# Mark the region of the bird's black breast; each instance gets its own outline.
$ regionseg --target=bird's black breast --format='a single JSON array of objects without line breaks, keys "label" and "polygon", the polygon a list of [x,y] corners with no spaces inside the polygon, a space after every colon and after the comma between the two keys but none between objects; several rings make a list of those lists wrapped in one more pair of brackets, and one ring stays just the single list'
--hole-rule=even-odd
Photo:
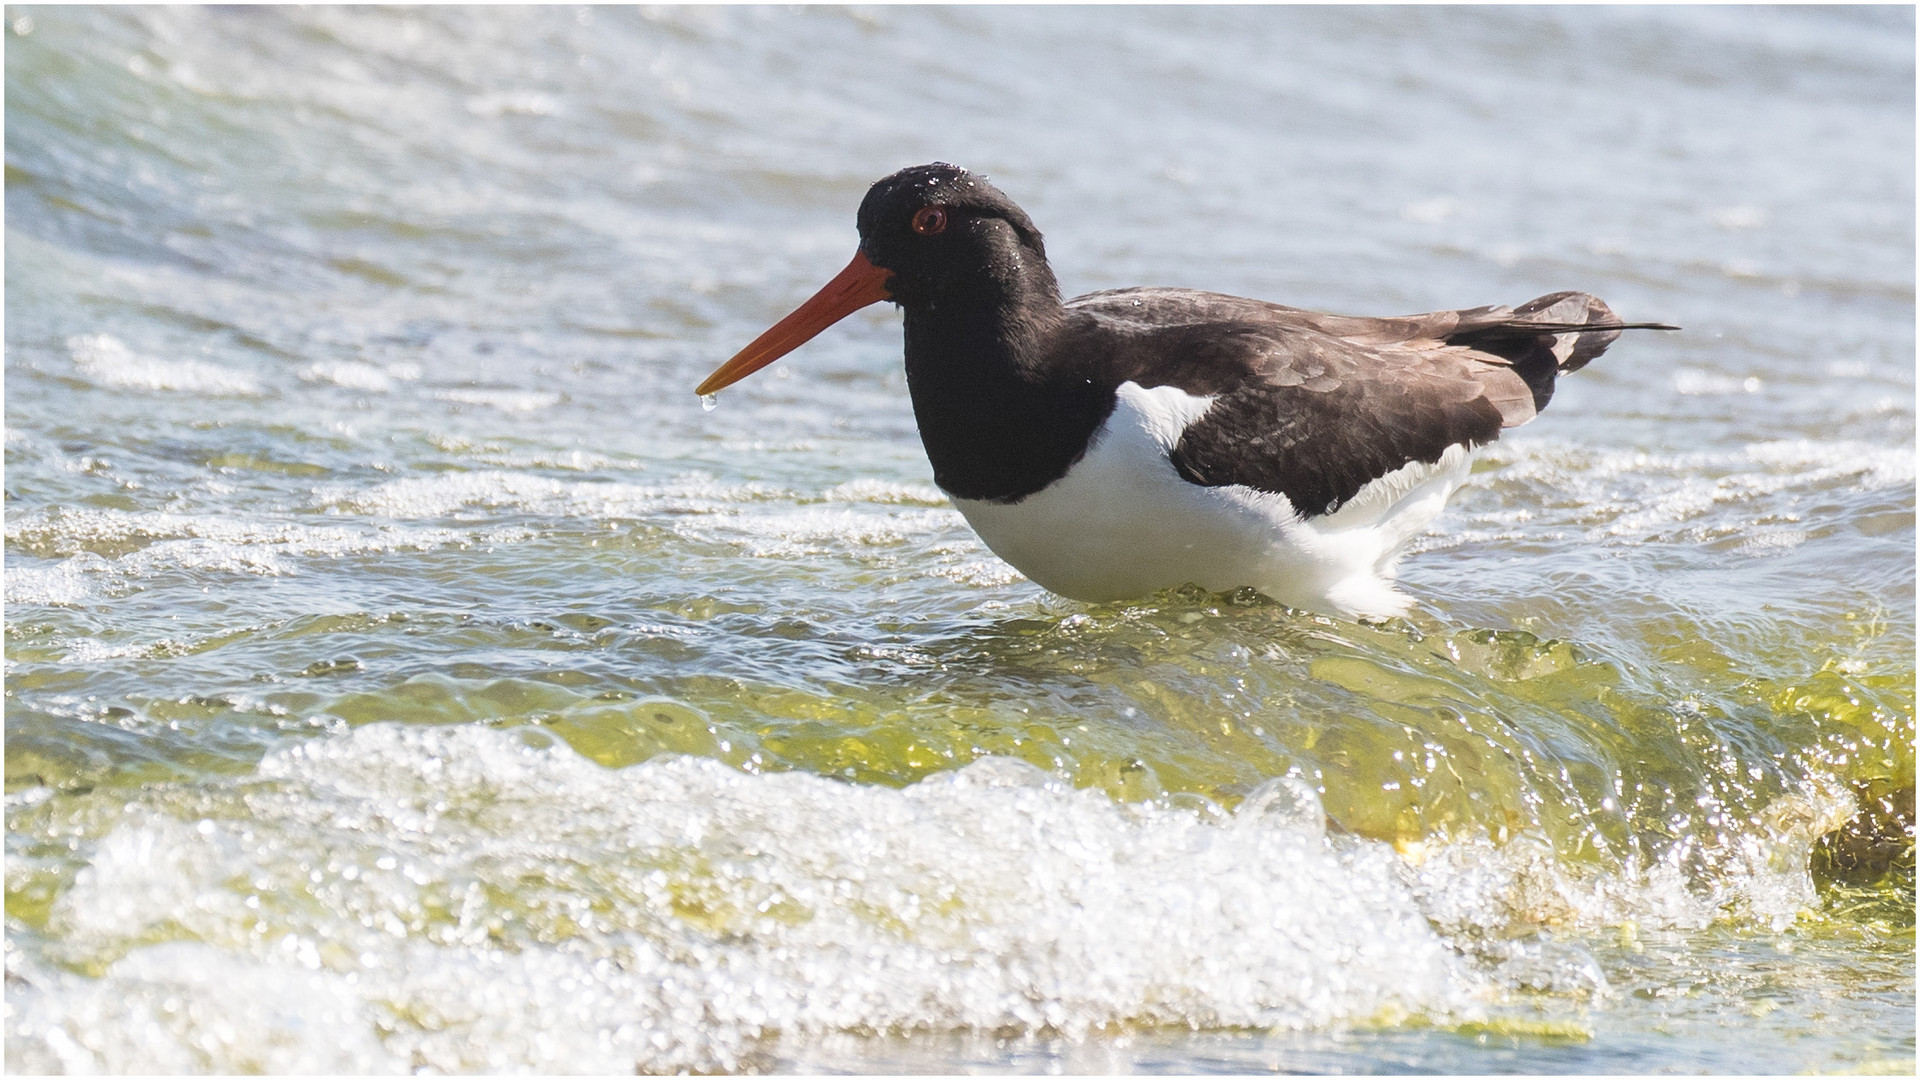
[{"label": "bird's black breast", "polygon": [[1015,365],[997,352],[908,347],[906,371],[916,422],[938,486],[953,497],[1004,503],[1018,501],[1058,481],[1085,453],[1092,437],[1115,408],[1117,383],[1072,368],[1047,364]]}]

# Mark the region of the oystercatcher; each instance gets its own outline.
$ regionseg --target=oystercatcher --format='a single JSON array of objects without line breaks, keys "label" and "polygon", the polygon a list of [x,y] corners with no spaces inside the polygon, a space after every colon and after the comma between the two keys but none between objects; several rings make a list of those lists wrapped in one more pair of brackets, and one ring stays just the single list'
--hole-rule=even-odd
[{"label": "oystercatcher", "polygon": [[1042,587],[1074,599],[1112,602],[1191,582],[1214,592],[1249,586],[1288,606],[1347,617],[1382,618],[1404,614],[1412,599],[1392,586],[1398,556],[1466,479],[1474,451],[1535,416],[1550,400],[1557,375],[1586,366],[1626,329],[1675,327],[1623,323],[1595,296],[1561,291],[1522,304],[1382,318],[1331,315],[1216,293],[1170,288],[1107,289],[1063,302],[1037,229],[1021,209],[982,177],[943,162],[900,170],[874,184],[858,210],[859,250],[841,274],[703,381],[696,393],[709,395],[768,365],[858,308],[887,299],[904,308],[905,368],[918,427],[938,484],[992,550]]}]

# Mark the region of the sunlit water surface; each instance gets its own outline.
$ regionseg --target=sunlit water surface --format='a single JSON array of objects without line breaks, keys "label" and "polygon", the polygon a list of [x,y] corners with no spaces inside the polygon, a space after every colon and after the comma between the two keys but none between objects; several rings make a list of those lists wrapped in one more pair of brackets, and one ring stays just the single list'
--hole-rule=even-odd
[{"label": "sunlit water surface", "polygon": [[[1914,29],[1910,9],[8,9],[6,15],[6,1063],[17,1071],[733,1070],[1910,1071],[1914,1064]],[[902,385],[897,314],[874,307],[702,410],[691,386],[845,263],[864,186],[894,168],[940,157],[989,173],[1035,217],[1068,289],[1176,283],[1361,314],[1425,311],[1583,288],[1684,333],[1635,335],[1564,385],[1541,421],[1501,441],[1403,570],[1417,613],[1367,627],[1286,611],[1257,596],[1182,592],[1106,607],[1051,598],[990,555],[931,484]]]}]

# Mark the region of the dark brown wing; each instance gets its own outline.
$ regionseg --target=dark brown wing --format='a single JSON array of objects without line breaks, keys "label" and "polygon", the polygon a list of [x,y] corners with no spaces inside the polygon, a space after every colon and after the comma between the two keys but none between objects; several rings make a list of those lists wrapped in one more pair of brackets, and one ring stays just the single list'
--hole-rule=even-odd
[{"label": "dark brown wing", "polygon": [[1070,308],[1133,326],[1117,337],[1125,343],[1115,369],[1142,386],[1171,386],[1217,400],[1185,433],[1171,455],[1176,468],[1191,482],[1209,486],[1242,485],[1285,495],[1303,515],[1330,514],[1369,482],[1415,461],[1434,463],[1452,445],[1478,446],[1497,439],[1502,429],[1525,423],[1547,404],[1557,373],[1583,367],[1617,337],[1622,324],[1601,301],[1581,293],[1552,294],[1516,308],[1492,307],[1391,318],[1332,316],[1223,295],[1169,289],[1139,289],[1093,294],[1070,302]]},{"label": "dark brown wing", "polygon": [[[1143,386],[1177,385],[1191,393],[1217,396],[1205,414],[1186,429],[1171,455],[1175,468],[1189,481],[1206,486],[1242,485],[1285,495],[1304,516],[1333,512],[1369,482],[1414,461],[1436,462],[1450,445],[1476,446],[1496,439],[1505,422],[1501,404],[1531,412],[1532,393],[1526,383],[1505,366],[1477,363],[1461,350],[1368,346],[1304,328],[1260,326],[1222,335],[1217,327],[1181,343],[1182,330],[1165,331],[1167,356],[1190,344],[1189,356],[1206,349],[1244,348],[1240,364],[1249,376],[1236,382],[1195,380],[1185,364],[1137,370],[1134,381]],[[1226,372],[1230,365],[1215,362],[1213,371]]]}]

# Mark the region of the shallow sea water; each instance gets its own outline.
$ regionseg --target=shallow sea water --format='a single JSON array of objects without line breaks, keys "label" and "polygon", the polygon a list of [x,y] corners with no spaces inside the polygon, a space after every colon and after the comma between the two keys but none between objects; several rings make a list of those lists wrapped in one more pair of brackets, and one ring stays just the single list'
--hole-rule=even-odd
[{"label": "shallow sea water", "polygon": [[[757,9],[6,9],[6,1063],[12,1071],[1911,1072],[1914,1066],[1914,27],[1911,9]],[[691,386],[845,263],[865,185],[894,168],[941,157],[987,173],[1035,217],[1067,290],[1172,283],[1375,315],[1506,302],[1573,287],[1684,333],[1634,335],[1563,386],[1541,420],[1501,441],[1402,569],[1416,613],[1366,627],[1197,590],[1096,607],[1049,596],[990,555],[931,484],[904,390],[897,313],[870,308],[703,410]]]}]

